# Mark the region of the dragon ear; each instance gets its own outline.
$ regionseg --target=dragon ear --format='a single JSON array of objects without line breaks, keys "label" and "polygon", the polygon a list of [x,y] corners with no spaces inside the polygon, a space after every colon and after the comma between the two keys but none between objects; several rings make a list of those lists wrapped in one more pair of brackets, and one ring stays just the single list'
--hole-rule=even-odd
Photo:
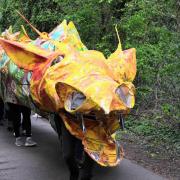
[{"label": "dragon ear", "polygon": [[69,22],[68,26],[68,30],[67,34],[68,32],[69,41],[70,41],[69,43],[79,51],[82,51],[87,50],[86,46],[83,44],[81,40],[78,32],[73,22],[71,22],[73,21]]},{"label": "dragon ear", "polygon": [[134,80],[136,73],[136,50],[137,49],[133,48],[126,50],[122,51],[121,47],[118,47],[116,51],[112,54],[110,56],[108,59],[107,64],[108,64],[111,69],[112,67],[114,74],[115,72],[116,80],[119,82],[124,81],[128,81],[132,82]]},{"label": "dragon ear", "polygon": [[43,63],[50,59],[52,59],[52,57],[54,54],[54,52],[51,52],[43,49],[34,45],[25,43],[12,41],[3,39],[4,38],[0,38],[0,43],[7,54],[15,64],[21,68],[28,70],[33,70],[37,64]]}]

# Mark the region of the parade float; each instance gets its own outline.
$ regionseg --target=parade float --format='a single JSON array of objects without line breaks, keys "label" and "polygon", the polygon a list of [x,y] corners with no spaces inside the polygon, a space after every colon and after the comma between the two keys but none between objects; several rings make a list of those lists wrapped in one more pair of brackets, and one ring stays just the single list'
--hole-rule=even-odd
[{"label": "parade float", "polygon": [[120,140],[116,138],[116,134],[123,128],[123,117],[127,115],[135,102],[135,88],[132,83],[136,73],[136,56],[135,49],[122,50],[120,40],[116,51],[107,58],[101,52],[94,50],[88,50],[86,46],[81,42],[79,35],[73,23],[65,20],[50,33],[42,33],[33,27],[34,30],[38,33],[39,37],[34,40],[30,39],[23,26],[20,32],[13,33],[11,28],[7,29],[0,37],[0,95],[4,102],[8,102],[15,103],[30,107],[34,112],[47,114],[52,113],[59,114],[69,132],[74,136],[82,140],[85,150],[92,159],[102,166],[115,166],[119,164],[124,155]]}]

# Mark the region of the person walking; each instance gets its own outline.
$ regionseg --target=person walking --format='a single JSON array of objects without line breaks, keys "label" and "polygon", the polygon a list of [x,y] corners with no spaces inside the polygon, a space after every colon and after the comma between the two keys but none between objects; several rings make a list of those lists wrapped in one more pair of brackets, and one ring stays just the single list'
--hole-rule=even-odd
[{"label": "person walking", "polygon": [[58,135],[62,143],[62,148],[63,156],[68,167],[70,174],[69,180],[78,180],[80,176],[80,180],[91,180],[93,176],[92,172],[93,170],[94,162],[95,161],[91,159],[84,150],[81,140],[77,139],[75,136],[71,135],[69,131],[68,131],[59,115],[57,113],[54,118]]},{"label": "person walking", "polygon": [[[16,140],[15,141],[15,145],[18,146],[35,146],[38,144],[32,139],[31,134],[31,118],[30,120],[31,111],[30,109],[24,106],[11,103],[8,103],[9,110],[8,113],[9,113],[8,116],[9,119],[8,120],[13,122],[13,127],[15,135]],[[24,142],[22,137],[21,136],[20,130],[21,124],[21,112],[23,118],[25,134],[26,138],[25,142]]]}]

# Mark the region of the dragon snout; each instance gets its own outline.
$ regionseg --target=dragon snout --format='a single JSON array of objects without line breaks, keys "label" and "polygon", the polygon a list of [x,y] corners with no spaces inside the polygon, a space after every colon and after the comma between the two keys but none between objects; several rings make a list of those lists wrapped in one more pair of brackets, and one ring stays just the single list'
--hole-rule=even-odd
[{"label": "dragon snout", "polygon": [[83,92],[62,83],[60,83],[58,88],[56,88],[57,93],[60,97],[61,100],[63,100],[63,105],[66,111],[70,113],[82,112],[86,114],[88,114],[92,112],[93,111],[104,111],[105,114],[108,114],[113,111],[121,111],[126,110],[133,107],[135,102],[134,93],[133,87],[129,86],[125,84],[120,85],[113,88],[109,86],[109,88],[107,87],[108,88],[99,87],[100,91],[96,91],[98,87],[91,88],[88,92],[88,88]]}]

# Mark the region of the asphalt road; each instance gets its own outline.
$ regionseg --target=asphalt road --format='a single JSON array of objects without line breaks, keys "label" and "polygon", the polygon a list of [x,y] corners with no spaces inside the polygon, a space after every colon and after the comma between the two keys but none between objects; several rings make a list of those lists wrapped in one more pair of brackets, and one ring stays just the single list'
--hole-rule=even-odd
[{"label": "asphalt road", "polygon": [[[38,147],[16,147],[14,144],[15,139],[11,133],[7,131],[5,127],[0,126],[0,180],[68,180],[68,170],[63,160],[60,145],[58,138],[56,134],[47,121],[40,118],[32,118],[32,131],[34,140],[38,143]],[[142,167],[131,162],[125,159],[118,167],[112,168],[104,168],[97,166],[95,167],[93,180],[156,180],[162,180],[165,179],[147,170]]]}]

